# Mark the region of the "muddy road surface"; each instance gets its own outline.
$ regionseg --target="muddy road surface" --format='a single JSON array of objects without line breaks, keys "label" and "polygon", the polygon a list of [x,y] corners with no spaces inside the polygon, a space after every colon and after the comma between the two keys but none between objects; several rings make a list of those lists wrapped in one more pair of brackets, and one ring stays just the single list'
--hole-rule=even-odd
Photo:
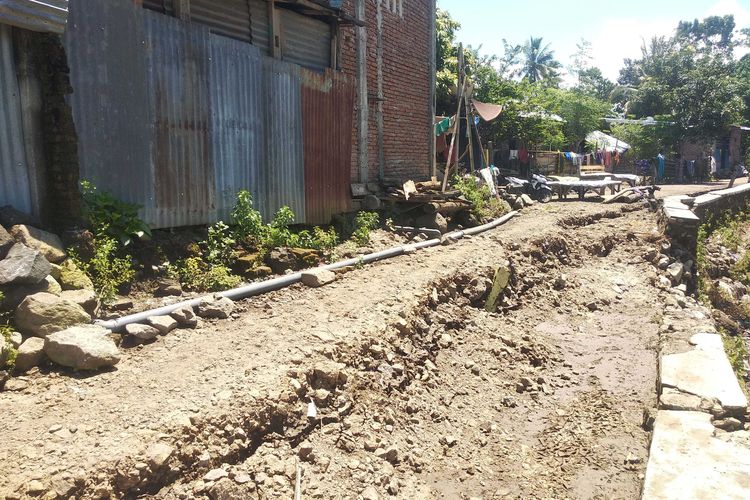
[{"label": "muddy road surface", "polygon": [[303,498],[369,499],[386,498],[638,498],[647,459],[649,435],[641,426],[644,409],[655,405],[658,333],[664,300],[654,269],[642,256],[657,245],[656,218],[646,207],[569,202],[536,205],[496,230],[454,244],[407,255],[340,275],[334,284],[318,289],[294,287],[241,302],[232,319],[203,323],[195,330],[177,330],[151,344],[128,350],[114,371],[92,375],[47,371],[28,374],[24,391],[0,393],[0,498],[293,498],[297,488]]}]

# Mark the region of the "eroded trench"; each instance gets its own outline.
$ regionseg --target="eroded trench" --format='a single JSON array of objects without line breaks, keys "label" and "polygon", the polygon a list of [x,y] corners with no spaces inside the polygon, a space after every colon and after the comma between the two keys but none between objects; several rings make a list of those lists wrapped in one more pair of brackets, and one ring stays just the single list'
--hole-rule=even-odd
[{"label": "eroded trench", "polygon": [[[622,216],[563,221],[568,233],[499,246],[484,264],[435,279],[422,293],[415,306],[392,319],[378,337],[365,339],[355,348],[333,346],[326,361],[290,365],[276,392],[238,396],[220,415],[191,417],[191,423],[164,436],[143,455],[126,457],[78,481],[70,493],[85,497],[121,497],[196,498],[293,498],[297,488],[304,498],[460,498],[638,496],[647,459],[648,435],[640,426],[644,407],[653,406],[660,304],[652,298],[655,274],[641,256],[650,243],[647,223],[636,232],[627,221],[603,229],[598,222]],[[309,418],[311,403],[316,407],[316,418]]]}]

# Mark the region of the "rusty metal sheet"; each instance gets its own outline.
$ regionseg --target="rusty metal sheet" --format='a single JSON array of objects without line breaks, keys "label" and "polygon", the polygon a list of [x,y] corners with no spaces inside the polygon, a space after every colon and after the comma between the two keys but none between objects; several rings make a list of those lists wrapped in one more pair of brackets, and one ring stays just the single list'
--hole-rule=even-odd
[{"label": "rusty metal sheet", "polygon": [[142,10],[125,1],[76,0],[71,6],[70,23],[63,40],[67,52],[73,93],[68,96],[78,136],[78,149],[81,179],[90,180],[101,189],[109,191],[122,200],[145,205],[141,215],[150,223],[160,227],[154,211],[154,179],[151,164],[151,145],[152,132],[146,72]]},{"label": "rusty metal sheet", "polygon": [[28,169],[24,147],[21,107],[19,90],[13,54],[11,28],[0,24],[0,206],[11,204],[17,209],[27,212],[32,212]]},{"label": "rusty metal sheet", "polygon": [[210,146],[210,127],[211,119],[209,85],[209,64],[211,53],[209,46],[209,31],[207,27],[184,23],[178,20],[144,10],[147,52],[147,78],[153,123],[152,159],[153,163],[156,218],[161,226],[172,227],[201,224],[216,219],[214,177]]},{"label": "rusty metal sheet", "polygon": [[350,210],[351,198],[349,192],[352,147],[351,132],[353,126],[355,90],[353,82],[340,72],[328,70],[322,74],[303,69],[301,73],[302,79],[302,108],[306,214],[308,223],[319,224],[329,224],[332,215]]},{"label": "rusty metal sheet", "polygon": [[282,206],[289,206],[295,213],[297,222],[305,222],[305,181],[303,160],[301,107],[300,66],[265,57],[262,64],[263,69],[264,124],[265,128],[264,194],[263,213],[268,219]]},{"label": "rusty metal sheet", "polygon": [[236,199],[237,192],[242,189],[250,191],[256,204],[262,205],[264,194],[264,181],[262,177],[264,158],[265,131],[262,122],[263,110],[261,67],[261,57],[258,49],[247,44],[218,36],[211,36],[211,130],[210,136],[216,188],[216,206],[219,219],[227,220]]},{"label": "rusty metal sheet", "polygon": [[68,16],[68,0],[0,0],[0,24],[6,24],[33,31],[61,34],[64,32]]}]

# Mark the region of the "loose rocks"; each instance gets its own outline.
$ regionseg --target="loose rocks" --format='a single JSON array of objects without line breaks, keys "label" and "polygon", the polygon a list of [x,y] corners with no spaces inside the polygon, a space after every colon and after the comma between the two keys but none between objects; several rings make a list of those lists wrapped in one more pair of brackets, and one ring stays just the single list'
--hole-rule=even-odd
[{"label": "loose rocks", "polygon": [[178,324],[177,320],[176,320],[170,316],[152,316],[147,319],[147,322],[161,334],[165,335],[177,328]]},{"label": "loose rocks", "polygon": [[95,370],[117,364],[120,359],[120,354],[113,340],[108,336],[109,330],[96,325],[84,325],[74,327],[48,335],[45,341],[44,350],[48,357],[54,362],[64,366],[80,370]]},{"label": "loose rocks", "polygon": [[44,280],[51,270],[51,265],[40,252],[32,249],[22,244],[15,244],[10,250],[4,260],[0,261],[0,285],[32,284],[36,284]]},{"label": "loose rocks", "polygon": [[68,290],[64,291],[60,294],[61,298],[74,302],[83,308],[88,313],[92,316],[94,316],[99,306],[98,298],[93,290],[83,289],[78,290]]},{"label": "loose rocks", "polygon": [[38,293],[25,298],[16,310],[15,317],[16,325],[22,333],[42,337],[77,324],[88,323],[91,319],[90,315],[80,306],[74,302],[48,293]]},{"label": "loose rocks", "polygon": [[16,371],[24,372],[41,364],[45,357],[44,350],[44,339],[36,337],[30,337],[20,345],[18,349],[15,364]]},{"label": "loose rocks", "polygon": [[157,285],[154,295],[157,297],[178,296],[182,295],[183,291],[181,285],[178,281],[169,279],[162,279]]},{"label": "loose rocks", "polygon": [[4,258],[7,253],[14,244],[15,242],[11,235],[0,225],[0,259]]},{"label": "loose rocks", "polygon": [[313,270],[302,272],[302,281],[306,286],[318,288],[336,281],[336,275],[332,271],[320,269]]},{"label": "loose rocks", "polygon": [[136,339],[140,341],[147,341],[152,340],[160,334],[159,330],[152,326],[140,324],[130,324],[125,326],[126,333],[130,335]]},{"label": "loose rocks", "polygon": [[213,297],[212,299],[208,299],[200,303],[197,308],[197,315],[204,318],[211,318],[226,319],[234,310],[235,306],[233,301],[225,297]]},{"label": "loose rocks", "polygon": [[93,284],[88,276],[71,261],[69,260],[61,264],[59,281],[64,291],[65,290],[76,290],[80,289],[93,290]]},{"label": "loose rocks", "polygon": [[18,241],[33,249],[38,250],[49,262],[56,263],[62,262],[66,258],[61,239],[56,235],[28,225],[16,225],[11,228],[10,234]]},{"label": "loose rocks", "polygon": [[171,313],[170,316],[178,322],[180,326],[187,328],[195,328],[198,323],[198,319],[195,313],[192,308],[186,306]]}]

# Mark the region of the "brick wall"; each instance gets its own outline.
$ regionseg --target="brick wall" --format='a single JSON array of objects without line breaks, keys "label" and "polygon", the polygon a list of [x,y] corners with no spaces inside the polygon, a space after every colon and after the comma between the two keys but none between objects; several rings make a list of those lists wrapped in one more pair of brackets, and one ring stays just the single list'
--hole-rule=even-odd
[{"label": "brick wall", "polygon": [[[430,96],[430,73],[431,47],[430,32],[431,0],[367,0],[365,19],[367,26],[367,68],[369,101],[368,160],[369,181],[377,181],[379,168],[377,124],[377,39],[378,35],[377,16],[378,1],[382,3],[382,17],[383,127],[384,178],[401,180],[429,178],[430,172],[430,156],[429,151],[431,135]],[[341,69],[348,74],[356,78],[356,28],[344,26],[341,30]],[[357,130],[355,125],[352,135],[353,144],[352,181],[359,182]],[[355,13],[354,0],[344,0],[344,12]],[[395,5],[395,13],[391,8]]]}]

